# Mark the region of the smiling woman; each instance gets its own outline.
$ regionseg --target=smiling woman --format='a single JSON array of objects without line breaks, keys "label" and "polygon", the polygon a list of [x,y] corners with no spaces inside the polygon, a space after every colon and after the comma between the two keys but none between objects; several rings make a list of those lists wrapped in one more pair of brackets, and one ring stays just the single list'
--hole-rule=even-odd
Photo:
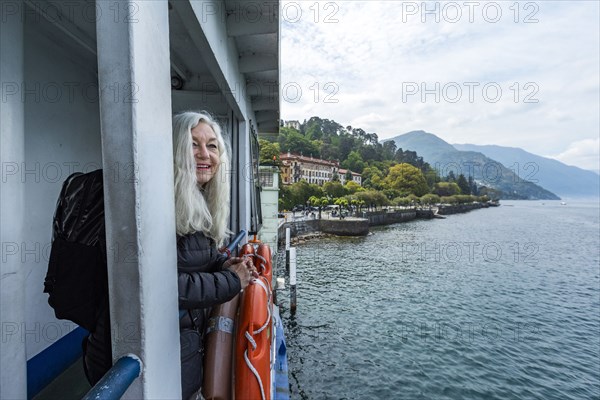
[{"label": "smiling woman", "polygon": [[215,174],[219,166],[220,158],[220,152],[218,146],[218,141],[216,135],[211,126],[203,122],[199,122],[191,131],[193,152],[196,163],[196,174],[198,183],[203,186],[211,180]]},{"label": "smiling woman", "polygon": [[[210,235],[220,247],[227,233],[227,222],[229,217],[230,199],[230,183],[226,175],[230,167],[230,152],[223,137],[219,124],[207,112],[184,112],[175,116],[173,120],[173,129],[175,152],[175,192],[183,195],[176,196],[177,222],[176,230],[180,236],[200,230]],[[200,186],[202,191],[197,190]]]},{"label": "smiling woman", "polygon": [[[250,261],[236,257],[228,258],[219,256],[217,248],[222,245],[229,232],[228,227],[230,207],[230,180],[218,177],[229,170],[229,150],[226,146],[219,125],[208,113],[186,112],[173,117],[173,157],[174,163],[178,293],[179,309],[185,311],[179,320],[181,353],[181,382],[183,398],[187,399],[201,389],[203,374],[202,342],[206,326],[205,310],[230,300],[249,284],[255,269]],[[84,348],[85,371],[90,384],[95,385],[106,373],[112,364],[110,317],[106,306],[98,318],[95,329],[86,340]]]}]

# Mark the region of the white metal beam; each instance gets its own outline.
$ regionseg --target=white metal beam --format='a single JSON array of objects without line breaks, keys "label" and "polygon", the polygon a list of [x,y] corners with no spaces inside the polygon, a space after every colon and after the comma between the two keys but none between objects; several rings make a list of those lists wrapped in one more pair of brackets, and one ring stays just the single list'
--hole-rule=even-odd
[{"label": "white metal beam", "polygon": [[259,111],[255,112],[255,117],[257,122],[260,123],[264,123],[264,122],[277,120],[278,116],[278,115],[277,111],[273,110],[266,110],[264,111]]},{"label": "white metal beam", "polygon": [[249,102],[243,101],[236,94],[240,87],[244,87],[244,77],[239,71],[238,61],[239,55],[233,39],[228,37],[224,22],[225,16],[225,10],[220,1],[199,1],[179,0],[172,3],[173,8],[177,12],[194,43],[196,49],[202,56],[205,63],[229,104],[236,117],[242,120],[247,120]]},{"label": "white metal beam", "polygon": [[259,136],[278,135],[279,133],[279,124],[271,121],[256,124],[258,125],[257,129],[258,129]]},{"label": "white metal beam", "polygon": [[28,240],[24,237],[25,193],[25,183],[22,177],[22,170],[25,166],[25,131],[24,104],[21,91],[24,80],[24,31],[19,4],[15,2],[3,1],[0,5],[2,9],[2,22],[0,26],[0,74],[2,81],[2,96],[0,108],[0,155],[2,162],[2,176],[0,194],[0,241],[2,248],[2,256],[0,284],[0,314],[2,329],[2,340],[0,344],[0,399],[27,399],[27,385],[25,335],[25,289],[23,273],[24,269],[21,259],[23,247]]},{"label": "white metal beam", "polygon": [[277,55],[269,54],[255,54],[257,55],[243,56],[239,59],[240,72],[245,73],[250,73],[255,72],[277,70],[279,66],[278,59]]},{"label": "white metal beam", "polygon": [[227,19],[227,31],[228,35],[233,37],[251,35],[276,33],[278,29],[278,20],[273,15],[269,15],[252,13],[236,13],[228,15]]},{"label": "white metal beam", "polygon": [[255,97],[252,101],[252,107],[255,112],[268,110],[272,110],[279,111],[279,102],[277,98],[270,97],[264,96],[266,97]]},{"label": "white metal beam", "polygon": [[226,7],[227,21],[227,31],[230,36],[240,36],[272,33],[276,33],[278,29],[279,0],[275,0],[261,1],[262,2],[243,0],[238,1],[228,0],[219,2]]},{"label": "white metal beam", "polygon": [[260,81],[250,81],[246,83],[246,89],[247,97],[251,98],[255,98],[270,97],[268,98],[278,99],[279,86],[277,81],[268,81],[262,80]]},{"label": "white metal beam", "polygon": [[170,59],[171,63],[171,67],[179,76],[181,78],[185,81],[189,79],[189,75],[190,75],[189,71],[181,59],[178,55],[172,52],[171,55]]},{"label": "white metal beam", "polygon": [[47,20],[86,50],[86,51],[95,56],[96,54],[96,42],[91,38],[63,14],[60,11],[62,7],[51,7],[60,14],[57,16],[51,16],[37,3],[31,0],[24,0],[25,4]]},{"label": "white metal beam", "polygon": [[109,89],[102,90],[100,96],[101,122],[105,193],[105,207],[112,333],[114,361],[129,352],[141,357],[144,367],[142,377],[135,381],[122,398],[129,399],[152,399],[181,398],[179,328],[178,319],[174,198],[172,145],[168,7],[167,1],[125,2],[121,7],[137,9],[136,22],[115,21],[109,12],[98,16],[97,31],[99,88],[120,88],[117,100]]}]

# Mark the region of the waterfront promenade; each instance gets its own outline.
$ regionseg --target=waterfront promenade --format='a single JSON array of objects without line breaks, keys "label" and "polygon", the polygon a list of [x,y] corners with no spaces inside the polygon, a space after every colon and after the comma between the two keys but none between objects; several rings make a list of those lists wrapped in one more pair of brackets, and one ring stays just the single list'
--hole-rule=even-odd
[{"label": "waterfront promenade", "polygon": [[375,211],[363,211],[340,219],[339,216],[334,216],[328,211],[321,214],[320,220],[317,212],[306,215],[299,213],[286,213],[284,218],[280,219],[278,236],[280,242],[285,241],[285,228],[290,228],[291,237],[303,236],[315,232],[319,232],[341,236],[364,236],[368,234],[370,226],[379,226],[411,221],[417,219],[432,219],[438,216],[467,212],[477,209],[490,207],[489,203],[469,203],[471,204],[448,205],[440,205],[429,207],[391,207]]}]

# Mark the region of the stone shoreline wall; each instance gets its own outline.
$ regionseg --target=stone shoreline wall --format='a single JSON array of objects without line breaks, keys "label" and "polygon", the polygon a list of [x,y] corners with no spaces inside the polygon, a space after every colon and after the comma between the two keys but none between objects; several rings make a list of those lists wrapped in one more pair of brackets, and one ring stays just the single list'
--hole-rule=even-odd
[{"label": "stone shoreline wall", "polygon": [[[397,223],[410,221],[416,219],[430,219],[434,218],[434,211],[430,209],[414,209],[412,210],[402,210],[389,212],[384,210],[372,212],[365,212],[361,213],[363,218],[329,219],[314,219],[286,222],[279,227],[278,239],[280,244],[285,242],[285,228],[290,228],[291,237],[295,237],[315,232],[320,232],[333,234],[341,236],[363,236],[368,234],[369,230],[369,226],[387,225]],[[486,208],[490,205],[482,203],[469,204],[438,206],[438,215],[446,215],[466,212],[481,208]]]},{"label": "stone shoreline wall", "polygon": [[366,236],[369,232],[369,220],[365,218],[354,218],[350,219],[325,219],[320,220],[320,229],[322,232],[341,236]]},{"label": "stone shoreline wall", "polygon": [[438,212],[439,215],[447,215],[466,212],[477,209],[483,208],[487,208],[490,206],[485,203],[473,203],[469,204],[451,205],[440,206]]},{"label": "stone shoreline wall", "polygon": [[337,219],[306,220],[286,222],[280,226],[278,236],[279,242],[285,241],[285,229],[289,227],[291,237],[295,237],[308,234],[314,232],[320,232],[343,236],[363,236],[368,234],[369,230],[369,221],[366,219],[359,219],[358,218],[341,220]]},{"label": "stone shoreline wall", "polygon": [[390,212],[385,211],[369,212],[362,212],[364,218],[368,219],[370,226],[386,225],[408,221],[413,220],[417,218],[417,210],[406,210],[402,211],[398,211]]}]

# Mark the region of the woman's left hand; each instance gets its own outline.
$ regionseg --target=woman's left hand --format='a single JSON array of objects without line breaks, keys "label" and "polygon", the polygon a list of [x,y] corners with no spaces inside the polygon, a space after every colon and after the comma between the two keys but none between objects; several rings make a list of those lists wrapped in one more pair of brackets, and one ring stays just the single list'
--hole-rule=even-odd
[{"label": "woman's left hand", "polygon": [[224,270],[229,269],[232,265],[244,262],[245,258],[243,257],[231,257],[224,262],[222,266],[222,270]]},{"label": "woman's left hand", "polygon": [[236,273],[239,277],[242,289],[243,289],[249,284],[253,284],[253,278],[258,278],[258,274],[250,258],[246,258],[234,257],[223,264],[223,267]]},{"label": "woman's left hand", "polygon": [[252,257],[231,257],[225,261],[222,267],[223,270],[228,269],[233,265],[241,263],[245,264],[247,269],[251,272],[251,274],[254,278],[258,278],[258,273],[256,268],[253,263]]}]

